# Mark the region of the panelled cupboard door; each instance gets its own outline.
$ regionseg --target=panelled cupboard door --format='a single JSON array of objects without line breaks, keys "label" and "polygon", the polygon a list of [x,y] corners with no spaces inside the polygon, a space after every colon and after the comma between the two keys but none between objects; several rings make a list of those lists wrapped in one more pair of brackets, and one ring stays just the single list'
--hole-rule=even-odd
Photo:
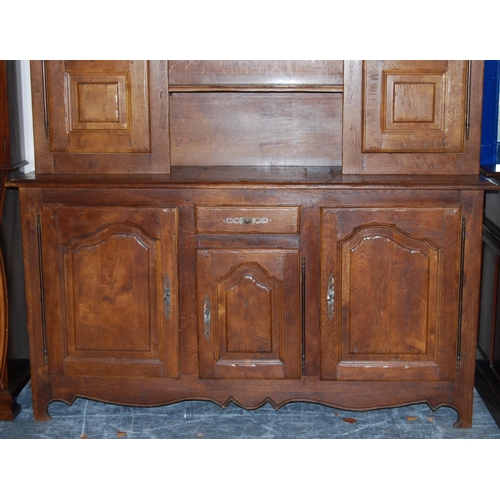
[{"label": "panelled cupboard door", "polygon": [[344,142],[343,173],[404,174],[441,174],[464,173],[477,174],[479,170],[479,153],[481,118],[482,61],[441,60],[410,61],[347,61],[345,65]]},{"label": "panelled cupboard door", "polygon": [[177,208],[160,209],[143,207],[62,206],[44,205],[41,211],[41,233],[45,313],[49,370],[51,375],[173,377],[179,377],[177,281],[176,262]]},{"label": "panelled cupboard door", "polygon": [[345,209],[323,208],[322,213],[322,288],[325,298],[322,307],[321,378],[332,380],[453,380],[455,372],[459,306],[458,307],[461,242],[461,208],[424,207],[380,208],[343,208]]},{"label": "panelled cupboard door", "polygon": [[41,173],[106,173],[161,172],[168,168],[168,102],[167,65],[166,61],[125,60],[121,61],[85,61],[54,60],[50,61],[31,61],[37,171]]},{"label": "panelled cupboard door", "polygon": [[148,87],[147,61],[45,61],[47,77],[47,95],[50,130],[50,138],[51,150],[55,152],[142,152],[149,151]]},{"label": "panelled cupboard door", "polygon": [[200,378],[280,378],[298,378],[300,374],[299,358],[300,342],[300,282],[299,249],[228,250],[220,249],[201,250],[197,251],[197,281],[198,333],[200,372]]}]

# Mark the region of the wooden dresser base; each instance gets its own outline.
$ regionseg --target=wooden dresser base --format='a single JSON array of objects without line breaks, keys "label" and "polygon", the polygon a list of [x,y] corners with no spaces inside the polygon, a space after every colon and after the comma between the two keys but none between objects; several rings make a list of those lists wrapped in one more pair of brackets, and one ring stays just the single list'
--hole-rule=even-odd
[{"label": "wooden dresser base", "polygon": [[313,402],[344,409],[363,410],[427,402],[432,409],[447,405],[458,411],[457,427],[471,427],[479,282],[483,191],[490,186],[477,176],[435,177],[357,177],[323,173],[322,182],[306,177],[291,183],[279,168],[263,182],[259,171],[242,182],[224,181],[220,172],[201,182],[182,169],[173,176],[128,179],[110,176],[60,178],[51,176],[14,181],[21,193],[30,339],[34,417],[38,420],[49,420],[48,404],[56,399],[71,403],[77,396],[122,405],[155,406],[187,400],[210,400],[224,407],[231,402],[251,410],[270,402],[276,409],[292,401]]},{"label": "wooden dresser base", "polygon": [[50,402],[57,400],[72,404],[77,397],[81,397],[109,403],[131,406],[157,406],[191,400],[201,400],[210,401],[224,408],[233,403],[247,410],[254,410],[269,402],[277,410],[288,403],[295,402],[319,403],[336,408],[360,411],[422,403],[427,403],[433,411],[443,406],[449,406],[456,410],[458,414],[454,427],[470,428],[472,424],[473,398],[472,390],[467,394],[457,394],[453,392],[453,384],[439,383],[434,384],[407,382],[344,382],[340,383],[322,382],[311,378],[291,383],[250,381],[243,384],[234,392],[234,384],[229,381],[210,381],[192,380],[173,383],[158,379],[145,380],[109,379],[99,379],[88,377],[79,379],[55,378],[51,381],[52,387],[38,393],[33,405],[35,420],[46,421],[51,419],[48,407]]}]

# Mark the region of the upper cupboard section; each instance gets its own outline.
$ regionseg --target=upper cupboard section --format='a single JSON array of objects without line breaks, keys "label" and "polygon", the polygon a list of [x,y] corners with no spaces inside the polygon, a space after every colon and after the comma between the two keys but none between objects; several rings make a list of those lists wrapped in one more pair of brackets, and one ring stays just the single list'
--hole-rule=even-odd
[{"label": "upper cupboard section", "polygon": [[479,174],[479,164],[483,70],[483,61],[346,61],[345,67],[343,173],[352,174]]},{"label": "upper cupboard section", "polygon": [[31,66],[36,160],[36,171],[44,173],[168,173],[169,155],[167,61],[32,61]]},{"label": "upper cupboard section", "polygon": [[341,167],[344,174],[373,173],[478,173],[479,156],[482,62],[451,61],[223,61],[32,61],[33,98],[37,173],[169,173],[171,167],[250,166],[312,166]]}]

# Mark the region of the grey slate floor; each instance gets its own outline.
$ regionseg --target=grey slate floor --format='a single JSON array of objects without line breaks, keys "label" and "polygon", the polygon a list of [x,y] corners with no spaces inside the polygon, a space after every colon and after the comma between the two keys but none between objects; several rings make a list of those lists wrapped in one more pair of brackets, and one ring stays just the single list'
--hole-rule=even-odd
[{"label": "grey slate floor", "polygon": [[269,403],[257,410],[246,411],[232,403],[226,410],[213,403],[196,401],[183,402],[161,407],[147,408],[112,405],[79,398],[70,406],[60,402],[51,403],[48,410],[53,420],[46,422],[34,422],[31,406],[31,391],[29,383],[19,395],[18,400],[23,409],[14,421],[0,421],[0,439],[194,439],[409,439],[500,439],[500,430],[476,391],[474,395],[474,411],[472,429],[457,429],[452,426],[457,417],[456,411],[445,406],[433,412],[426,404],[411,405],[406,407],[358,412],[340,410],[317,404],[303,403],[291,403],[276,411]]}]

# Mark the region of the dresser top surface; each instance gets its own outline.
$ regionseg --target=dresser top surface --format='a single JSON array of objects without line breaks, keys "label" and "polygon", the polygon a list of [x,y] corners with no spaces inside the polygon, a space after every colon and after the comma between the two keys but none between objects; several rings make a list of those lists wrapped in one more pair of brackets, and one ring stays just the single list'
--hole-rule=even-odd
[{"label": "dresser top surface", "polygon": [[338,167],[257,167],[174,167],[170,174],[37,174],[33,172],[11,180],[7,186],[14,187],[69,188],[208,188],[251,188],[258,189],[264,186],[291,189],[303,188],[352,189],[466,189],[497,190],[498,186],[479,175],[343,175]]}]

